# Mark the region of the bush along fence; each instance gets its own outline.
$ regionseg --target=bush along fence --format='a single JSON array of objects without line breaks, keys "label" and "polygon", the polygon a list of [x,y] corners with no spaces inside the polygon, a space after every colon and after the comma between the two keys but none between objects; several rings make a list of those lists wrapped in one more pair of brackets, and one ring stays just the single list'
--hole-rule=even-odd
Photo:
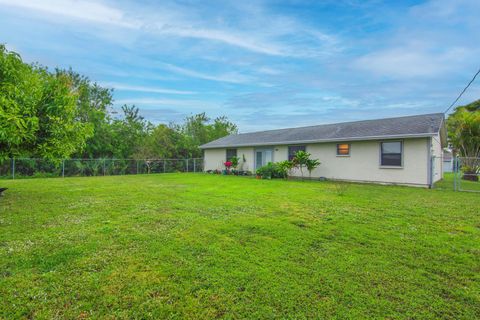
[{"label": "bush along fence", "polygon": [[93,176],[119,175],[136,174],[166,173],[181,172],[203,172],[203,158],[174,159],[61,159],[53,160],[34,158],[13,158],[0,161],[0,178],[9,179],[45,177]]}]

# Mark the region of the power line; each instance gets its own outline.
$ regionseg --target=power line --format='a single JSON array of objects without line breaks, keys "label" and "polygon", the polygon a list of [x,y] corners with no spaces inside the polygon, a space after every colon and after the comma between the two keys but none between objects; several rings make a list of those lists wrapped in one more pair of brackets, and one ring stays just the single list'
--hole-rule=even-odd
[{"label": "power line", "polygon": [[471,80],[468,84],[459,95],[452,104],[448,107],[444,113],[447,113],[455,104],[466,91],[469,87],[474,81],[478,74],[480,74],[480,69],[479,69]]}]

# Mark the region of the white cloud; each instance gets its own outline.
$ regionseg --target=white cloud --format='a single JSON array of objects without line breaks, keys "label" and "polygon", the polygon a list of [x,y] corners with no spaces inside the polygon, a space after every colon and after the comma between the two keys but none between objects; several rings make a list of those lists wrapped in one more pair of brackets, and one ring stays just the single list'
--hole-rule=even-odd
[{"label": "white cloud", "polygon": [[433,77],[444,74],[459,67],[463,62],[469,58],[471,52],[465,48],[459,47],[451,47],[445,50],[431,49],[422,45],[410,45],[408,46],[396,47],[375,51],[366,55],[362,56],[355,60],[353,64],[355,68],[371,73],[389,78],[398,78]]},{"label": "white cloud", "polygon": [[[24,9],[40,13],[40,17],[45,18],[44,14],[56,15],[69,19],[131,29],[160,36],[169,36],[205,40],[224,44],[244,49],[256,53],[277,56],[290,56],[295,57],[316,56],[332,49],[336,43],[334,37],[304,26],[289,18],[275,16],[271,16],[263,12],[254,17],[241,18],[246,20],[247,28],[233,29],[226,27],[222,24],[212,27],[215,23],[204,17],[196,18],[196,12],[187,7],[175,7],[163,5],[160,11],[149,12],[137,5],[131,5],[124,9],[99,1],[49,0],[0,0],[0,4],[10,7]],[[291,46],[281,39],[285,36],[299,38],[295,46]],[[118,34],[125,37],[125,31],[117,30]],[[91,29],[92,32],[98,33],[98,30]],[[87,32],[88,27],[81,30]],[[116,39],[111,34],[109,38]],[[262,29],[258,30],[260,24]],[[299,43],[305,41],[309,43]]]},{"label": "white cloud", "polygon": [[43,13],[58,15],[75,19],[85,20],[98,23],[106,24],[110,24],[123,27],[134,28],[140,27],[137,22],[126,19],[124,12],[116,8],[97,2],[88,1],[56,0],[48,0],[44,1],[40,0],[0,0],[0,4],[7,6],[15,7],[35,11],[39,11]]},{"label": "white cloud", "polygon": [[155,87],[147,86],[139,86],[108,82],[104,82],[100,85],[115,89],[129,91],[147,92],[152,93],[170,94],[183,95],[190,95],[195,94],[198,92],[191,91],[175,90]]},{"label": "white cloud", "polygon": [[114,101],[116,105],[131,104],[139,105],[144,106],[163,106],[178,107],[182,107],[201,110],[218,108],[219,104],[206,101],[202,100],[196,100],[188,99],[190,100],[176,99],[172,99],[140,98],[133,98],[131,99],[119,99]]},{"label": "white cloud", "polygon": [[170,26],[164,26],[157,30],[162,34],[178,36],[182,37],[203,39],[216,41],[235,46],[255,52],[271,55],[289,55],[282,48],[281,46],[270,43],[266,40],[259,40],[245,34],[241,35],[231,31],[210,29],[182,28]]},{"label": "white cloud", "polygon": [[236,83],[248,83],[252,81],[252,77],[242,74],[234,72],[226,73],[220,75],[216,75],[208,74],[188,69],[181,67],[176,66],[172,64],[163,64],[164,68],[170,71],[190,77],[208,80],[221,82]]}]

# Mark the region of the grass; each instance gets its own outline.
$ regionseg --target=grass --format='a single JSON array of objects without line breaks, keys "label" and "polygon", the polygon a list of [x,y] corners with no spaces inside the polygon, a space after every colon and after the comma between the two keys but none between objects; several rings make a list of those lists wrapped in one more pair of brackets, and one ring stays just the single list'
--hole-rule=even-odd
[{"label": "grass", "polygon": [[2,186],[10,188],[0,200],[0,318],[124,319],[183,318],[298,318],[471,319],[480,317],[480,194],[402,187],[354,184],[339,188],[333,182],[269,181],[237,177],[194,174],[152,175],[1,181]]},{"label": "grass", "polygon": [[[472,192],[480,192],[480,182],[477,182],[465,180],[461,179],[460,176],[462,174],[458,174],[457,181],[457,189]],[[445,179],[436,183],[435,188],[439,189],[448,190],[454,190],[454,174],[452,173],[446,173],[445,175]]]}]

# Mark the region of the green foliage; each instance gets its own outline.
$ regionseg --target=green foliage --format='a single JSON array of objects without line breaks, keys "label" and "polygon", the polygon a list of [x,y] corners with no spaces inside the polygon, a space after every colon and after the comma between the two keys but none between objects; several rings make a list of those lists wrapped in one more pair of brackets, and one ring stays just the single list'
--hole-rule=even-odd
[{"label": "green foliage", "polygon": [[59,158],[134,158],[138,159],[155,158],[181,158],[202,157],[202,152],[198,146],[229,134],[237,132],[237,127],[225,117],[218,117],[212,120],[203,113],[187,117],[183,124],[175,124],[154,126],[143,118],[136,107],[124,105],[119,116],[114,116],[112,90],[104,88],[72,70],[57,70],[53,73],[38,65],[30,65],[23,62],[18,54],[6,50],[5,46],[0,46],[0,159],[15,157],[32,157],[47,158],[55,161]]},{"label": "green foliage", "polygon": [[235,156],[230,159],[231,163],[232,161],[232,168],[236,169],[238,167],[240,159],[240,158]]},{"label": "green foliage", "polygon": [[310,176],[311,176],[311,172],[318,167],[321,163],[318,159],[312,159],[308,158],[305,164],[306,167],[308,171]]},{"label": "green foliage", "polygon": [[336,319],[478,319],[480,230],[478,194],[416,188],[362,184],[351,184],[345,196],[338,196],[333,182],[266,181],[219,175],[167,174],[85,178],[10,180],[1,182],[8,189],[0,200],[0,319]]},{"label": "green foliage", "polygon": [[172,124],[173,129],[180,133],[182,138],[179,142],[179,148],[178,152],[181,156],[186,158],[197,157],[202,157],[202,152],[198,147],[198,146],[225,136],[231,134],[237,133],[238,131],[237,126],[231,122],[225,117],[217,117],[212,121],[205,113],[201,113],[186,118],[184,124]]},{"label": "green foliage", "polygon": [[298,151],[297,153],[296,151],[294,158],[292,159],[293,167],[298,168],[300,169],[302,179],[304,178],[303,169],[306,167],[310,174],[314,169],[320,165],[320,162],[316,159],[310,159],[311,154],[307,152],[303,151]]},{"label": "green foliage", "polygon": [[256,174],[257,176],[261,176],[263,179],[282,178],[286,178],[287,176],[287,172],[283,169],[285,168],[278,164],[280,163],[275,163],[269,162],[268,164],[257,169]]},{"label": "green foliage", "polygon": [[78,121],[79,114],[76,104],[78,95],[73,88],[72,80],[67,74],[52,74],[42,67],[35,65],[29,65],[23,62],[18,54],[6,50],[5,46],[0,44],[0,158],[19,156],[30,156],[50,159],[63,158],[71,155],[77,150],[81,150],[86,144],[86,139],[92,135],[93,129],[89,123]]},{"label": "green foliage", "polygon": [[[447,122],[449,140],[454,150],[459,156],[464,157],[462,160],[464,172],[469,174],[478,172],[480,168],[480,99],[468,105],[457,107],[453,113],[448,117]],[[464,178],[474,177],[466,175]]]},{"label": "green foliage", "polygon": [[285,179],[288,178],[289,175],[291,171],[294,167],[294,165],[293,161],[285,160],[283,161],[277,163],[277,164],[280,171],[282,172]]}]

